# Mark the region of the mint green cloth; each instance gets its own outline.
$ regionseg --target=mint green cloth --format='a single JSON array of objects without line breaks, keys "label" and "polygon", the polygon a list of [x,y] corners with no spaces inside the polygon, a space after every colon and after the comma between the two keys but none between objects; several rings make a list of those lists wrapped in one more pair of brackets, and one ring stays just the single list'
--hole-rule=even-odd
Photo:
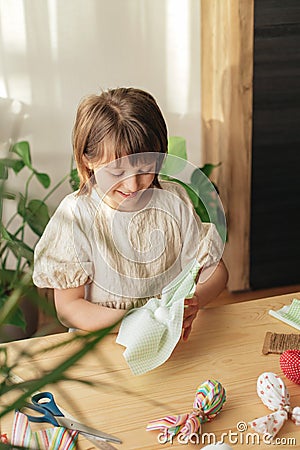
[{"label": "mint green cloth", "polygon": [[150,299],[147,304],[142,307],[130,310],[127,315],[123,318],[116,341],[119,344],[127,347],[123,354],[131,370],[134,375],[140,375],[157,367],[162,364],[169,358],[180,338],[182,330],[184,306],[184,300],[193,296],[196,287],[195,280],[200,268],[199,264],[195,259],[191,264],[184,269],[174,280],[163,289],[161,299],[155,297]]},{"label": "mint green cloth", "polygon": [[269,312],[270,315],[299,330],[300,330],[300,300],[294,298],[291,305],[287,305],[283,307],[277,311],[271,310]]}]

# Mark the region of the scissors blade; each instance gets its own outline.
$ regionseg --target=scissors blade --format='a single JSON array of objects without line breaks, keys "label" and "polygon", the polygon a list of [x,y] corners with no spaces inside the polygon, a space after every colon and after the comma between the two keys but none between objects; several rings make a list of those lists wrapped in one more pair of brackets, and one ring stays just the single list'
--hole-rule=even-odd
[{"label": "scissors blade", "polygon": [[79,433],[95,445],[94,446],[102,450],[117,450],[117,448],[105,440],[102,439],[93,435],[88,434],[81,432]]},{"label": "scissors blade", "polygon": [[65,417],[55,416],[56,421],[59,425],[69,429],[79,431],[79,432],[95,436],[95,437],[106,441],[118,443],[122,443],[122,441],[118,438],[112,435],[108,434],[105,433],[93,428],[87,426],[73,420]]}]

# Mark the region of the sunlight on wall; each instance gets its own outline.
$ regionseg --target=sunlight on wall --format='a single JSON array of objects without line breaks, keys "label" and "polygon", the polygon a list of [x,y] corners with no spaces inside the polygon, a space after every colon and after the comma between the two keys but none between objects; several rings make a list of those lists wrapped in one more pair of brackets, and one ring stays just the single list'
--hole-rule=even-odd
[{"label": "sunlight on wall", "polygon": [[51,63],[54,69],[52,72],[52,80],[53,98],[54,102],[58,108],[61,108],[63,103],[63,96],[61,90],[61,86],[58,67],[59,63],[59,59],[58,55],[59,49],[59,42],[58,35],[59,37],[58,22],[58,15],[57,0],[48,0],[47,3],[48,12],[49,40],[49,51],[51,59]]},{"label": "sunlight on wall", "polygon": [[58,14],[57,9],[57,5],[56,1],[50,0],[48,0],[49,22],[49,35],[51,43],[51,45],[53,60],[57,61],[58,57],[58,29],[57,16]]},{"label": "sunlight on wall", "polygon": [[168,106],[171,112],[182,114],[187,113],[189,109],[188,100],[190,68],[190,34],[189,21],[190,9],[189,4],[180,0],[168,0],[166,14],[166,41],[167,95]]},{"label": "sunlight on wall", "polygon": [[28,103],[31,103],[31,97],[30,80],[27,71],[26,58],[20,58],[21,55],[26,55],[27,49],[26,20],[25,21],[23,0],[11,0],[9,1],[1,0],[0,4],[1,8],[1,13],[0,17],[1,23],[1,34],[0,38],[4,48],[9,48],[10,52],[3,55],[3,65],[6,64],[11,68],[9,77],[5,77],[5,71],[2,71],[0,89],[0,97],[8,97],[15,98]]}]

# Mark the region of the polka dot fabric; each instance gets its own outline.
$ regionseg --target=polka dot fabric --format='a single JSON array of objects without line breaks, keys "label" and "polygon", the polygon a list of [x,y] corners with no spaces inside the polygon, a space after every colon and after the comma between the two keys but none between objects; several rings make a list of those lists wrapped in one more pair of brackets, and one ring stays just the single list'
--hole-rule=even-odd
[{"label": "polka dot fabric", "polygon": [[271,372],[265,372],[258,377],[257,384],[257,393],[264,404],[269,409],[274,412],[263,417],[261,417],[249,423],[249,424],[256,432],[273,437],[274,438],[286,421],[290,415],[292,420],[296,425],[300,425],[300,408],[296,407],[291,412],[290,401],[290,395],[282,379],[277,375]]},{"label": "polka dot fabric", "polygon": [[286,350],[281,354],[280,359],[280,366],[282,371],[289,380],[295,383],[300,384],[300,350]]}]

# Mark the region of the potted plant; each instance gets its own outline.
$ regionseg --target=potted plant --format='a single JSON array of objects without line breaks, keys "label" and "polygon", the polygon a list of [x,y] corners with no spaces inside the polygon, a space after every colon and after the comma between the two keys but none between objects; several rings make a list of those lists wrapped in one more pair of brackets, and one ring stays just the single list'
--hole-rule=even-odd
[{"label": "potted plant", "polygon": [[219,167],[221,163],[215,164],[207,163],[201,167],[197,167],[187,161],[186,142],[184,138],[179,136],[170,136],[168,140],[168,156],[163,165],[160,174],[160,179],[177,182],[182,185],[186,190],[193,204],[195,211],[203,222],[210,222],[214,223],[223,241],[226,242],[226,224],[224,212],[219,196],[219,192],[217,187],[210,178],[212,173],[215,168]]},{"label": "potted plant", "polygon": [[[7,157],[0,159],[0,324],[2,332],[8,330],[17,332],[11,339],[17,339],[30,336],[36,331],[38,321],[37,294],[32,282],[31,276],[33,264],[34,247],[36,242],[42,234],[50,218],[47,202],[48,197],[67,179],[67,175],[54,187],[50,189],[51,181],[49,175],[36,170],[32,164],[30,146],[27,140],[13,144],[10,148]],[[27,171],[23,188],[18,192],[10,192],[8,188],[9,181],[13,180],[13,173],[17,176],[25,175]],[[30,190],[31,184],[34,179],[46,190],[46,195],[41,199],[32,198]],[[5,336],[0,336],[0,340],[6,340]],[[21,306],[25,307],[23,312]],[[28,307],[32,308],[29,312]]]}]

